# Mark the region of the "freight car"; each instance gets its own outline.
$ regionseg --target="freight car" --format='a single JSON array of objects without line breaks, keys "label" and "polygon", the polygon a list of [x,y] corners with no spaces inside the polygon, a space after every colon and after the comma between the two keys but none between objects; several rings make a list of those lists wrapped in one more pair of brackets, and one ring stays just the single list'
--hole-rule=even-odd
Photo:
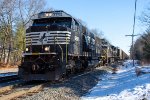
[{"label": "freight car", "polygon": [[119,60],[124,60],[129,59],[129,57],[123,50],[118,48],[117,52],[117,56]]},{"label": "freight car", "polygon": [[101,46],[102,44],[101,55],[101,59],[100,59],[102,63],[102,65],[108,65],[112,63],[125,60],[129,58],[129,56],[121,49],[115,46],[114,46],[111,44],[105,39],[101,39],[102,43]]},{"label": "freight car", "polygon": [[94,34],[91,32],[77,20],[69,14],[63,11],[58,11],[42,12],[38,14],[38,18],[33,19],[33,23],[26,31],[26,46],[24,54],[23,52],[22,62],[20,66],[19,67],[19,71],[18,73],[20,77],[24,80],[28,81],[33,80],[57,80],[61,79],[64,75],[76,72],[82,70],[86,69],[88,67],[92,67],[97,64],[100,57],[100,43],[98,43],[99,39],[96,39]]}]

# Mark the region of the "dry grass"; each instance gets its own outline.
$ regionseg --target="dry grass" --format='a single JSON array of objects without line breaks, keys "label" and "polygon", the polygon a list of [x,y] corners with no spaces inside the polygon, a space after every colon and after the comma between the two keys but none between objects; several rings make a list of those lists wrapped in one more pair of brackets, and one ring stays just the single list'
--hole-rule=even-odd
[{"label": "dry grass", "polygon": [[3,68],[1,69],[10,68],[17,68],[20,63],[16,63],[15,65],[13,64],[7,64],[0,62],[0,69]]},{"label": "dry grass", "polygon": [[0,63],[0,70],[3,71],[1,70],[6,71],[10,71],[8,70],[12,71],[10,70],[16,70],[18,67],[18,65],[12,65],[8,64]]}]

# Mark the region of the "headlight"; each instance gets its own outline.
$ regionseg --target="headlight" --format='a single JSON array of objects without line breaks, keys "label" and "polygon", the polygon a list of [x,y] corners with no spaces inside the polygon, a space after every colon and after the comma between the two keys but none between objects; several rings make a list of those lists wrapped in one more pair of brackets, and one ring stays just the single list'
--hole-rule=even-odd
[{"label": "headlight", "polygon": [[45,47],[44,49],[45,51],[49,51],[49,47]]},{"label": "headlight", "polygon": [[29,48],[26,48],[25,50],[26,52],[29,51]]}]

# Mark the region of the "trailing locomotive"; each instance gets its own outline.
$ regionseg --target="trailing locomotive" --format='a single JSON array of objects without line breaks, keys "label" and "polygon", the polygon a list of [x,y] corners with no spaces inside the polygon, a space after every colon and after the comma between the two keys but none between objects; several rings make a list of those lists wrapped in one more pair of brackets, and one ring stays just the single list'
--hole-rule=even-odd
[{"label": "trailing locomotive", "polygon": [[34,19],[33,20],[33,24],[26,31],[26,47],[25,51],[23,55],[22,62],[19,68],[19,72],[18,73],[20,77],[27,81],[32,80],[58,80],[65,75],[69,73],[73,73],[76,71],[82,70],[88,67],[92,67],[97,64],[100,57],[100,50],[101,46],[99,42],[100,41],[95,41],[95,38],[94,34],[92,33],[77,20],[70,15],[63,11],[52,11],[50,12],[42,12],[38,14],[38,18]]},{"label": "trailing locomotive", "polygon": [[102,65],[111,65],[111,63],[112,63],[125,60],[129,58],[129,57],[123,50],[118,47],[116,47],[111,44],[105,39],[101,39],[101,43],[102,41],[101,45],[102,49],[101,50],[101,59],[100,59],[102,63]]}]

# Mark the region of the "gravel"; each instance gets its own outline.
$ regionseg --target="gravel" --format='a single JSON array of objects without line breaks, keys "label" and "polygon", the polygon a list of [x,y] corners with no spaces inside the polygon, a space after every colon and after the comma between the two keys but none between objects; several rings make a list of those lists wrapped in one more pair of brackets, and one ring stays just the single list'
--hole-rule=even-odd
[{"label": "gravel", "polygon": [[26,100],[80,100],[80,97],[86,94],[90,89],[96,85],[99,80],[101,80],[100,77],[101,76],[102,76],[107,73],[106,71],[102,70],[100,69],[102,68],[97,68],[93,71],[88,73],[77,77],[73,77],[69,79],[64,81],[64,82],[53,84],[49,84],[46,86],[45,86],[43,90],[30,96],[29,95],[23,96],[24,97],[19,99],[23,100],[21,99]]}]

